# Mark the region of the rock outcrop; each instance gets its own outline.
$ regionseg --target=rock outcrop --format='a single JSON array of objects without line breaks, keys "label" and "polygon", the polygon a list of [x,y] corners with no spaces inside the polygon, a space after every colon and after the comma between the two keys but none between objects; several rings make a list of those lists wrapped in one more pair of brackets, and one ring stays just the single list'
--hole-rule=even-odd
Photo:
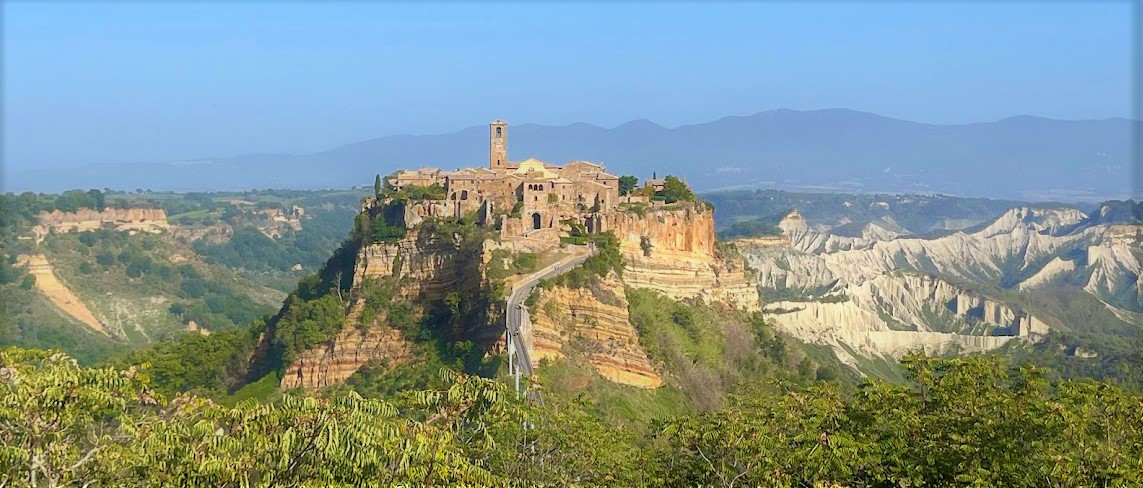
[{"label": "rock outcrop", "polygon": [[1085,291],[1094,295],[1110,305],[1132,312],[1143,312],[1143,285],[1138,280],[1143,271],[1143,225],[1119,225],[1108,225],[1097,244],[1087,248],[1086,258],[1087,268],[1091,273],[1084,287]]},{"label": "rock outcrop", "polygon": [[[406,237],[394,242],[363,245],[357,252],[352,269],[352,285],[355,290],[368,280],[395,278],[399,284],[399,299],[414,301],[423,310],[427,304],[439,303],[451,292],[478,289],[483,285],[484,276],[481,265],[486,259],[483,247],[465,248],[459,235],[440,235],[422,227],[410,232]],[[358,322],[364,302],[360,300],[351,307],[340,333],[330,341],[305,351],[287,366],[280,383],[283,388],[316,388],[342,383],[367,363],[378,362],[392,366],[407,362],[412,356],[412,343],[405,339],[400,331],[390,326],[383,313],[366,325]],[[480,341],[496,340],[503,327],[489,326],[465,332],[470,338]]]},{"label": "rock outcrop", "polygon": [[1043,321],[1025,311],[971,291],[965,290],[933,276],[902,272],[892,272],[858,284],[847,285],[841,292],[811,301],[779,301],[767,304],[764,310],[769,320],[784,331],[804,341],[830,346],[844,363],[856,366],[854,352],[866,356],[884,356],[896,359],[911,352],[941,353],[956,349],[965,352],[984,352],[995,349],[1018,337],[1034,338],[1046,334],[1049,328]]},{"label": "rock outcrop", "polygon": [[[1030,290],[1090,269],[1089,292],[1101,296],[1122,297],[1135,291],[1125,291],[1125,286],[1134,286],[1139,267],[1138,230],[1126,229],[1111,230],[1105,225],[1092,225],[1083,213],[1072,209],[1043,209],[1019,208],[1010,210],[986,225],[936,238],[902,237],[865,231],[861,237],[843,237],[805,230],[790,235],[791,250],[743,243],[738,246],[752,268],[757,269],[760,286],[781,296],[801,296],[799,300],[768,303],[765,310],[780,328],[807,341],[833,346],[843,360],[853,363],[852,353],[895,357],[914,349],[936,351],[957,348],[972,351],[991,350],[1019,336],[1034,340],[1049,330],[1049,322],[997,297],[1000,289]],[[953,285],[950,279],[958,283],[982,283],[992,296]],[[1086,263],[1075,254],[1085,251]]]},{"label": "rock outcrop", "polygon": [[256,227],[263,234],[270,238],[275,239],[279,239],[288,228],[297,231],[302,230],[302,219],[305,215],[304,208],[294,205],[288,211],[284,211],[280,208],[267,208],[255,210],[255,214],[262,218],[262,222],[258,223]]},{"label": "rock outcrop", "polygon": [[[648,388],[660,386],[663,382],[638,342],[637,333],[629,321],[624,286],[648,287],[675,298],[697,298],[750,310],[760,310],[756,285],[748,274],[742,256],[728,254],[716,246],[713,212],[700,203],[682,203],[637,213],[618,211],[593,215],[592,227],[617,234],[625,264],[624,275],[608,277],[600,290],[557,288],[544,291],[541,309],[526,336],[530,338],[534,362],[573,351],[583,354],[602,376],[619,383]],[[489,282],[486,274],[493,251],[527,252],[546,249],[559,240],[555,228],[536,230],[553,232],[552,239],[533,239],[531,234],[520,239],[471,241],[475,237],[448,233],[430,219],[447,210],[431,205],[384,206],[367,202],[362,212],[372,216],[391,211],[385,218],[408,228],[408,236],[393,242],[363,245],[357,252],[352,267],[352,284],[355,289],[368,280],[398,278],[400,296],[423,308],[442,303],[452,293],[487,293]],[[370,324],[357,324],[353,310],[342,331],[332,340],[306,351],[286,367],[281,386],[311,388],[340,383],[369,362],[400,363],[408,360],[412,346],[381,318]],[[502,311],[476,311],[481,323],[451,332],[460,338],[494,346],[503,334]],[[489,304],[489,308],[504,307],[502,303]]]},{"label": "rock outcrop", "polygon": [[625,265],[623,281],[630,286],[654,289],[673,299],[701,298],[705,301],[726,303],[737,308],[756,310],[760,309],[756,283],[739,257],[720,258],[716,245],[713,211],[700,204],[676,204],[674,209],[663,207],[647,210],[641,214],[632,212],[619,212],[609,215],[604,229],[614,232],[619,239]]},{"label": "rock outcrop", "polygon": [[588,360],[602,376],[617,383],[647,388],[662,386],[663,380],[657,373],[639,342],[638,334],[629,321],[628,306],[623,285],[613,274],[606,279],[602,280],[600,289],[595,291],[585,288],[573,289],[561,286],[543,290],[537,301],[537,313],[532,318],[532,362],[536,367],[545,359],[555,359],[565,355],[565,350],[573,348],[586,355]]},{"label": "rock outcrop", "polygon": [[39,240],[51,232],[92,231],[107,227],[132,233],[141,232],[158,233],[170,228],[164,209],[142,208],[119,209],[107,208],[101,211],[84,208],[74,212],[62,212],[57,210],[41,213],[38,217],[39,224],[33,227],[33,232]]},{"label": "rock outcrop", "polygon": [[782,234],[787,236],[803,232],[809,229],[805,220],[796,209],[792,209],[779,223],[778,226],[782,233]]},{"label": "rock outcrop", "polygon": [[348,316],[347,325],[335,338],[327,343],[305,351],[287,367],[279,383],[282,389],[302,388],[311,389],[341,384],[366,364],[377,361],[392,367],[411,360],[413,351],[412,344],[402,336],[400,331],[385,324],[383,317],[379,317],[366,327],[362,327],[357,324],[364,302],[358,302]]},{"label": "rock outcrop", "polygon": [[479,250],[473,255],[461,256],[457,239],[444,239],[413,232],[405,238],[392,243],[382,243],[363,246],[358,253],[353,272],[353,285],[359,287],[363,280],[391,276],[401,277],[406,283],[401,292],[408,297],[419,297],[430,301],[443,299],[448,292],[460,287],[477,285],[482,277],[477,268],[466,269],[482,258]]}]

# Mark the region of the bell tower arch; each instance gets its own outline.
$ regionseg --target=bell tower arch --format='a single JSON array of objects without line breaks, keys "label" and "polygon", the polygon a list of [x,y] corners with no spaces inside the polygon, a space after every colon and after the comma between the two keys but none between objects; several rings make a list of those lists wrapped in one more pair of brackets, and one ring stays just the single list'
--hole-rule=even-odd
[{"label": "bell tower arch", "polygon": [[507,123],[499,119],[497,119],[490,123],[490,141],[489,168],[493,170],[507,168]]}]

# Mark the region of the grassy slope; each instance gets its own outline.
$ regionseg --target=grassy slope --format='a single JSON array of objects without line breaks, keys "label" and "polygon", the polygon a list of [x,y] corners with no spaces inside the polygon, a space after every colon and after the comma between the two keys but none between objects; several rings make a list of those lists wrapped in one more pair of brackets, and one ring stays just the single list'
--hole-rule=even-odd
[{"label": "grassy slope", "polygon": [[[847,384],[855,384],[857,375],[841,365],[831,353],[826,354],[780,336],[754,316],[719,306],[678,302],[650,290],[627,289],[630,317],[650,358],[665,379],[664,387],[651,390],[617,384],[600,377],[573,345],[565,349],[569,356],[538,367],[539,380],[546,395],[553,395],[587,404],[594,413],[608,423],[643,433],[651,419],[718,408],[728,394],[741,391],[748,385],[776,385],[812,381],[816,376],[833,377]],[[799,368],[804,361],[809,367]]]}]

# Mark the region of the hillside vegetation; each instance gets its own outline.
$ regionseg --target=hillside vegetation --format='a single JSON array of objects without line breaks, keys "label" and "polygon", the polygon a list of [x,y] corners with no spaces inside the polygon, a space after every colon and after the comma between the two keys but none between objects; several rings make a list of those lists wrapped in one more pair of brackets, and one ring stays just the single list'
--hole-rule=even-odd
[{"label": "hillside vegetation", "polygon": [[[308,271],[319,267],[347,234],[361,201],[356,191],[261,191],[179,194],[146,192],[78,191],[54,195],[28,193],[0,195],[0,252],[0,287],[5,314],[0,321],[0,344],[68,350],[86,364],[185,333],[190,329],[218,332],[237,327],[246,327],[274,311],[284,295]],[[33,238],[32,230],[43,212],[99,211],[103,209],[162,208],[169,217],[170,229],[159,234],[128,234],[109,222],[93,231],[64,233],[52,232]],[[106,335],[75,319],[62,303],[54,303],[36,288],[36,279],[20,261],[30,255],[43,255],[51,273],[82,308],[89,309]],[[297,207],[306,208],[290,222],[269,218]]]},{"label": "hillside vegetation", "polygon": [[441,371],[441,388],[405,391],[390,401],[364,399],[352,392],[306,395],[287,394],[272,403],[246,401],[229,408],[194,396],[168,397],[152,389],[145,369],[83,368],[65,354],[8,348],[0,354],[0,483],[10,486],[71,485],[98,486],[360,486],[364,485],[481,486],[596,485],[647,486],[881,486],[956,485],[1040,487],[1046,479],[1059,486],[1131,486],[1143,481],[1143,401],[1113,386],[1090,382],[1046,382],[1036,368],[1013,369],[997,358],[947,359],[911,358],[906,362],[910,385],[864,384],[851,396],[831,385],[765,387],[731,399],[725,407],[708,413],[664,416],[652,422],[643,436],[598,419],[576,401],[553,401],[542,406],[516,401],[501,382]]}]

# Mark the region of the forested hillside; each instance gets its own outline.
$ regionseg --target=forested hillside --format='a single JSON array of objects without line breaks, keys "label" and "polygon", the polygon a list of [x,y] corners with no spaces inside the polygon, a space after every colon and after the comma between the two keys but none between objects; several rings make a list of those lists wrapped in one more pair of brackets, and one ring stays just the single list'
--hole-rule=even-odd
[{"label": "forested hillside", "polygon": [[[204,334],[247,327],[272,313],[297,280],[320,265],[343,240],[361,203],[356,191],[263,191],[185,194],[91,190],[52,195],[27,193],[0,195],[0,227],[3,231],[0,277],[5,312],[0,320],[0,344],[64,349],[88,364],[187,333]],[[165,221],[143,221],[155,214],[167,216]]]}]

